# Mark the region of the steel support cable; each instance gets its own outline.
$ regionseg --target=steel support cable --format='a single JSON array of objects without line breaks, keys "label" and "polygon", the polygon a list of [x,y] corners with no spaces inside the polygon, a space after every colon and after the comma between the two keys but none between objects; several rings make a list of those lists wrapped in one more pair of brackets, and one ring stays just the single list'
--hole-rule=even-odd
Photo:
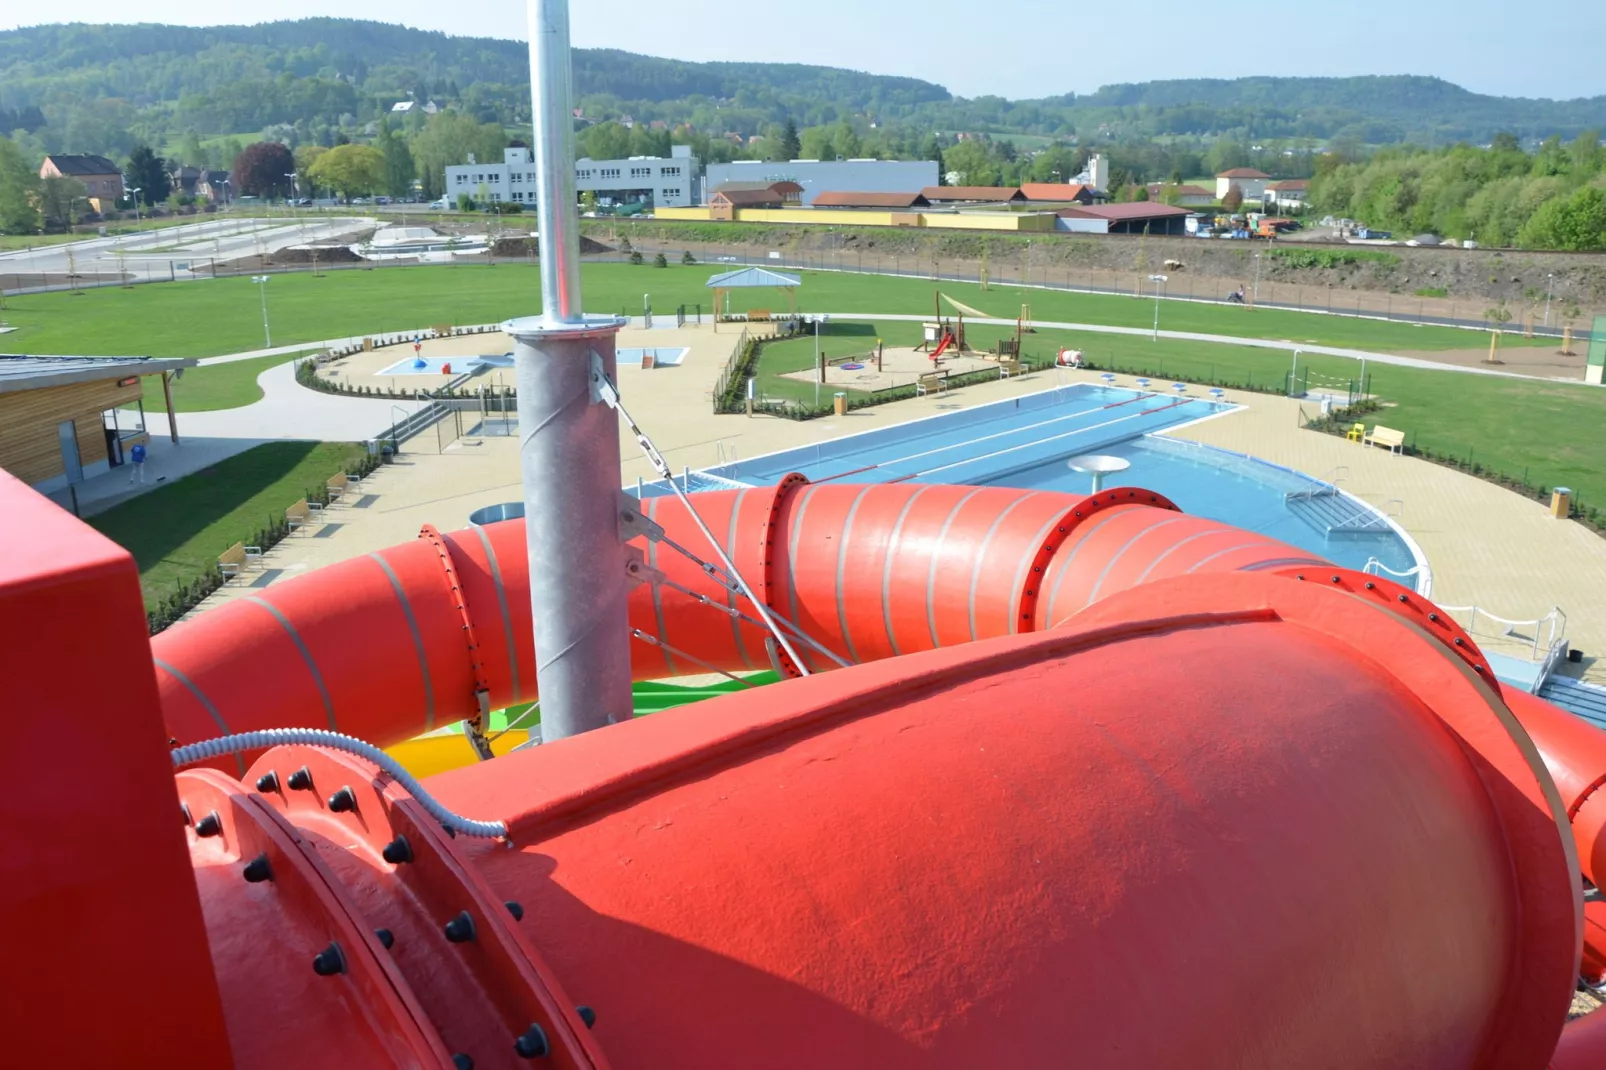
[{"label": "steel support cable", "polygon": [[[657,540],[684,556],[706,573],[714,582],[731,594],[746,597],[743,588],[725,576],[723,569],[702,559],[666,536]],[[770,607],[770,613],[774,620],[797,639],[845,669],[853,663],[838,655],[811,637],[785,615]],[[762,630],[768,630],[765,624],[730,607],[722,606],[699,593],[666,579],[663,584],[730,616],[736,617]]]},{"label": "steel support cable", "polygon": [[344,751],[362,757],[388,774],[434,818],[447,828],[471,837],[498,838],[507,836],[506,822],[477,820],[463,817],[447,809],[432,797],[403,766],[379,748],[363,740],[332,731],[307,728],[281,728],[260,730],[214,738],[174,749],[170,754],[174,767],[179,768],[214,758],[246,751],[293,745],[318,746]]},{"label": "steel support cable", "polygon": [[758,599],[693,505],[684,490],[676,485],[666,461],[623,404],[616,387],[603,372],[600,361],[594,360],[591,373],[594,387],[605,402],[614,408],[625,421],[631,433],[651,465],[668,484],[699,530],[719,558],[726,572],[741,587],[741,592],[754,606],[763,620],[765,629],[771,633],[803,675],[811,675],[793,646],[776,622],[768,606]]},{"label": "steel support cable", "polygon": [[638,628],[632,628],[633,637],[652,646],[662,648],[674,656],[692,662],[729,679],[747,688],[753,688],[757,686],[748,681],[653,636]]},{"label": "steel support cable", "polygon": [[[659,581],[663,585],[684,595],[718,612],[764,630],[765,624],[733,607],[722,605],[705,595],[666,578]],[[801,642],[845,669],[852,664],[800,630],[785,617],[774,613],[774,619],[792,633]]]}]

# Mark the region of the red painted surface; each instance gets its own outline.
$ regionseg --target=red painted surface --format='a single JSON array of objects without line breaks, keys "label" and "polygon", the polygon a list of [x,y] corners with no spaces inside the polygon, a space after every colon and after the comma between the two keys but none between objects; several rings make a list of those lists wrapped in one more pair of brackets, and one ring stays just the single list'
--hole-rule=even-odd
[{"label": "red painted surface", "polygon": [[[703,705],[688,719],[650,718],[432,779],[431,788],[462,812],[510,815],[516,851],[474,844],[475,861],[494,886],[549,920],[529,934],[567,986],[599,1006],[598,1037],[616,1066],[967,1067],[986,1065],[1141,1067],[1543,1066],[1563,1023],[1576,963],[1576,900],[1563,847],[1534,771],[1513,750],[1486,760],[1457,737],[1500,730],[1489,692],[1389,615],[1346,595],[1274,576],[1176,580],[1217,611],[1190,615],[1174,604],[1111,606],[1111,625],[996,639],[816,677],[767,693],[761,705],[737,696]],[[1395,660],[1438,659],[1400,678]],[[1495,778],[1497,758],[1517,780]]]},{"label": "red painted surface", "polygon": [[[1472,641],[1405,588],[1334,568],[1290,547],[1179,513],[1160,497],[1125,489],[1093,499],[993,488],[788,482],[783,487],[698,495],[699,510],[770,607],[858,666],[583,735],[433,779],[429,787],[460,813],[509,821],[509,843],[449,839],[387,778],[351,758],[291,747],[258,757],[244,785],[213,769],[177,778],[190,811],[219,812],[219,836],[144,817],[177,809],[143,657],[115,654],[102,685],[59,670],[83,696],[127,698],[106,738],[124,745],[23,771],[25,788],[55,777],[37,798],[0,781],[13,825],[82,849],[29,860],[0,893],[30,904],[60,874],[87,872],[87,835],[59,833],[52,806],[141,859],[140,877],[118,887],[110,914],[162,943],[162,986],[96,947],[95,983],[118,981],[123,1003],[184,1024],[181,1062],[228,1065],[209,949],[238,1066],[442,1066],[462,1052],[480,1068],[526,1066],[512,1039],[538,1025],[557,1065],[571,1067],[1404,1067],[1579,1070],[1606,1065],[1606,1022],[1562,1027],[1585,934],[1577,873],[1606,869],[1606,737],[1527,696],[1502,693]],[[479,687],[501,706],[535,691],[522,529],[517,522],[423,540],[335,566],[216,610],[152,643],[166,723],[184,741],[252,727],[305,723],[387,741],[475,713]],[[768,665],[763,633],[672,590],[639,588],[630,606],[633,626],[731,669]],[[71,593],[29,594],[55,583],[57,558],[0,545],[0,612],[69,615]],[[15,692],[31,707],[63,700],[41,677],[51,629],[40,629]],[[692,564],[650,548],[651,563],[687,587],[744,610]],[[29,984],[65,993],[86,964],[32,956]],[[676,502],[648,508],[678,541],[712,558]],[[138,607],[130,564],[121,557],[99,598]],[[73,558],[82,529],[53,515],[29,529],[71,534],[38,543]],[[637,676],[698,671],[643,645]],[[332,939],[344,948],[344,972],[319,977],[311,958]],[[473,940],[451,941],[444,925],[464,911],[477,921]],[[267,855],[274,879],[245,881],[244,862]],[[397,835],[412,843],[411,862],[381,856]],[[282,782],[304,764],[313,783],[298,794]],[[194,877],[174,882],[187,835]],[[114,1036],[95,1021],[75,1034],[90,1043]],[[98,915],[58,920],[98,936]],[[596,1030],[586,1030],[575,1003],[597,1008]]]},{"label": "red painted surface", "polygon": [[172,1052],[189,1052],[194,1066],[229,1067],[229,1048],[160,717],[137,571],[129,554],[14,478],[0,471],[0,705],[5,741],[0,758],[0,1061],[7,1066],[173,1065]]},{"label": "red painted surface", "polygon": [[[698,512],[766,603],[846,661],[866,661],[1051,626],[1093,601],[1135,583],[1191,572],[1252,570],[1319,560],[1285,544],[1181,513],[1161,496],[1127,487],[1087,498],[1050,492],[909,484],[808,484],[791,478],[778,487],[698,494]],[[302,725],[339,730],[385,745],[478,713],[475,680],[484,679],[493,708],[536,698],[523,522],[511,521],[441,537],[463,597],[444,578],[436,542],[429,538],[330,566],[212,610],[203,622],[177,625],[153,640],[168,730],[183,743],[253,728]],[[732,671],[768,668],[766,633],[666,587],[640,586],[630,597],[631,625],[707,663]],[[647,561],[675,582],[724,605],[752,611],[684,557],[651,543]],[[709,561],[716,557],[676,499],[656,498],[645,503],[646,514],[681,544]],[[659,647],[637,644],[632,669],[637,680],[707,671]],[[799,652],[810,671],[835,668],[831,660],[805,648]]]}]

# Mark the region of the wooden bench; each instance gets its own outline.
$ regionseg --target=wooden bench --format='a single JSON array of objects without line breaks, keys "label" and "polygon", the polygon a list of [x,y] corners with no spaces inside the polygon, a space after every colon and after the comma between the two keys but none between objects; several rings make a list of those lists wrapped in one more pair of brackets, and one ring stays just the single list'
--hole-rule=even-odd
[{"label": "wooden bench", "polygon": [[931,393],[944,393],[948,388],[948,374],[946,370],[922,373],[916,381],[917,397]]},{"label": "wooden bench", "polygon": [[351,482],[350,477],[344,473],[339,473],[329,479],[326,485],[330,504],[334,504],[342,499]]},{"label": "wooden bench", "polygon": [[254,566],[259,567],[263,551],[260,547],[249,546],[238,541],[218,557],[218,566],[225,582],[242,575],[248,568]]},{"label": "wooden bench", "polygon": [[1364,446],[1380,445],[1389,449],[1392,454],[1398,455],[1402,454],[1405,437],[1404,432],[1379,425],[1375,425],[1369,434],[1365,435],[1362,441]]},{"label": "wooden bench", "polygon": [[321,520],[322,506],[317,503],[310,503],[307,499],[303,498],[285,510],[286,521],[291,533],[309,526],[316,519]]},{"label": "wooden bench", "polygon": [[1009,359],[1003,359],[998,362],[1000,371],[1000,378],[1007,378],[1011,376],[1018,376],[1023,371],[1023,366],[1019,360]]},{"label": "wooden bench", "polygon": [[748,322],[769,322],[771,319],[771,310],[767,309],[752,309],[747,314],[747,318]]}]

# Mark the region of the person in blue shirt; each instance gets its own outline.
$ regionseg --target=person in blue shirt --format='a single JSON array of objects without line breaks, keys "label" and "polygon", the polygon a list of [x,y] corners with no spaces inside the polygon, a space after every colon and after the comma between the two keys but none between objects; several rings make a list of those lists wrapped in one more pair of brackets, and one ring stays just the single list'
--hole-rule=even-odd
[{"label": "person in blue shirt", "polygon": [[130,485],[136,482],[141,484],[145,483],[144,472],[144,466],[146,458],[146,447],[142,444],[135,444],[130,451],[130,460],[133,468],[129,478]]}]

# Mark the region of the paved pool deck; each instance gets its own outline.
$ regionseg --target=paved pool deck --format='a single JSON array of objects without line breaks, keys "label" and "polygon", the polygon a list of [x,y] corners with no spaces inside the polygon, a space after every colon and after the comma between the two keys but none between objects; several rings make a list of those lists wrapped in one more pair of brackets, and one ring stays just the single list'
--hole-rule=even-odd
[{"label": "paved pool deck", "polygon": [[[1606,648],[1606,539],[1575,523],[1552,519],[1541,504],[1447,468],[1299,428],[1301,402],[1273,396],[1227,392],[1240,409],[1175,429],[1169,435],[1252,455],[1320,477],[1346,467],[1342,488],[1373,504],[1403,502],[1402,526],[1426,552],[1434,573],[1433,599],[1445,605],[1478,605],[1501,617],[1532,620],[1559,605],[1569,617],[1568,636],[1590,656]],[[711,415],[711,392],[737,338],[728,326],[716,333],[706,326],[677,332],[677,341],[691,350],[682,366],[646,370],[622,366],[618,381],[625,401],[676,473],[794,447],[1077,382],[1101,382],[1098,373],[1054,369],[811,421]],[[422,523],[446,530],[464,526],[473,509],[521,498],[516,438],[468,436],[441,451],[426,433],[372,479],[363,506],[336,505],[316,534],[294,536],[269,552],[265,572],[250,580],[267,586],[304,571],[415,538]],[[657,476],[621,427],[622,471],[626,485]],[[425,353],[476,352],[501,343],[483,335],[426,342]],[[1606,659],[1565,669],[1595,682],[1606,682]],[[252,588],[234,583],[196,610],[249,593]],[[1123,375],[1116,385],[1134,385]],[[639,344],[622,335],[621,345]]]}]

